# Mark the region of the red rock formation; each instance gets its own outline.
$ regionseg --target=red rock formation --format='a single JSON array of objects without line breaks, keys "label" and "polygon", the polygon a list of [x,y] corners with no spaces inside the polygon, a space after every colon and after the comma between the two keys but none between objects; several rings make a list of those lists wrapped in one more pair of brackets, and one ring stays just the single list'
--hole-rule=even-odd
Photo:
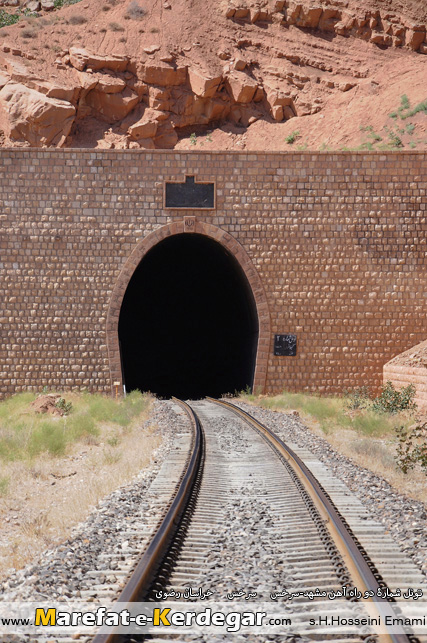
[{"label": "red rock formation", "polygon": [[[422,0],[330,0],[224,0],[220,5],[214,0],[173,0],[167,13],[156,7],[142,20],[129,18],[126,3],[101,7],[102,0],[89,0],[54,12],[59,19],[44,29],[34,24],[40,56],[21,34],[22,22],[8,28],[0,50],[0,140],[9,145],[56,145],[170,147],[188,144],[188,128],[211,128],[214,147],[241,145],[256,149],[286,149],[288,135],[296,130],[306,146],[358,144],[361,140],[360,127],[393,127],[388,114],[398,108],[401,95],[407,92],[413,105],[427,97],[421,78],[425,67],[427,10]],[[425,113],[421,111],[415,124],[418,138],[399,137],[424,148]],[[59,41],[53,53],[50,41]],[[226,123],[233,130],[224,133]]]},{"label": "red rock formation", "polygon": [[18,83],[8,82],[0,92],[0,124],[6,136],[12,141],[26,141],[31,145],[53,145],[62,146],[69,133],[76,113],[75,107],[68,102],[54,98],[50,98],[43,94]]}]

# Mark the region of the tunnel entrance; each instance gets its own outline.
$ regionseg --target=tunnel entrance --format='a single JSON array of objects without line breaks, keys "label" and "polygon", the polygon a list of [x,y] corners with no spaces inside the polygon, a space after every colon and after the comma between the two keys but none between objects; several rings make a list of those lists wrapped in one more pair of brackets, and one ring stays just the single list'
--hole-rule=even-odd
[{"label": "tunnel entrance", "polygon": [[161,397],[175,396],[186,399],[197,399],[209,395],[218,398],[221,394],[252,388],[258,338],[258,320],[255,301],[245,274],[236,260],[222,245],[206,236],[195,234],[178,234],[161,241],[145,255],[130,280],[122,303],[119,320],[119,335],[124,383],[128,392],[134,389],[153,392]]}]

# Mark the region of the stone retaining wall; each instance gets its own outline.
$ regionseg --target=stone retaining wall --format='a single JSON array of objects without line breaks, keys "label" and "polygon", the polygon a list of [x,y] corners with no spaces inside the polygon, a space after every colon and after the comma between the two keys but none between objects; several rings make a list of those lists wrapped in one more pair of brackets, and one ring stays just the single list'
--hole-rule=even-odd
[{"label": "stone retaining wall", "polygon": [[[255,384],[267,391],[304,390],[332,393],[363,384],[380,387],[384,362],[424,339],[427,314],[426,201],[426,153],[246,153],[107,150],[0,149],[0,324],[0,395],[26,389],[85,387],[110,393],[113,381],[120,375],[117,333],[117,321],[126,281],[150,245],[170,234],[192,232],[209,235],[236,255],[253,289],[261,324]],[[166,209],[164,202],[165,182],[184,182],[187,175],[199,182],[215,182],[215,207],[210,210]],[[274,333],[291,333],[297,336],[297,356],[279,357],[273,354]]]},{"label": "stone retaining wall", "polygon": [[391,381],[396,389],[400,389],[409,385],[412,384],[416,387],[416,394],[414,399],[419,409],[427,412],[427,368],[417,368],[392,364],[385,364],[383,371],[383,382]]}]

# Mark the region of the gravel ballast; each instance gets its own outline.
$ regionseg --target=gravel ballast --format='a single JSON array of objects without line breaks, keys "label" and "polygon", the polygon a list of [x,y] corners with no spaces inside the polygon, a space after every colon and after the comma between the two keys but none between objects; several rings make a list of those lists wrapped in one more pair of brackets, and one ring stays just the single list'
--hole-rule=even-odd
[{"label": "gravel ballast", "polygon": [[[381,477],[353,462],[345,456],[338,453],[325,439],[312,433],[296,415],[268,410],[243,402],[233,402],[238,406],[249,413],[276,433],[284,441],[288,440],[308,449],[322,462],[327,465],[333,475],[344,482],[376,519],[385,526],[402,551],[408,555],[427,578],[427,505],[422,502],[411,499],[400,493]],[[427,478],[426,480],[426,499],[427,497]]]},{"label": "gravel ballast", "polygon": [[[37,562],[14,574],[3,583],[1,600],[9,602],[48,599],[52,601],[88,600],[102,603],[118,594],[134,564],[140,551],[159,516],[159,501],[155,490],[161,468],[168,465],[168,458],[176,449],[185,447],[189,440],[190,426],[187,416],[172,402],[157,402],[149,422],[157,424],[163,438],[163,444],[156,452],[151,466],[140,473],[132,484],[120,488],[103,500],[84,523],[77,526],[68,540],[58,547],[44,553]],[[238,405],[270,428],[281,438],[309,450],[318,460],[327,465],[333,475],[343,481],[386,529],[403,552],[409,556],[427,579],[427,510],[424,504],[410,499],[399,493],[380,477],[357,465],[335,451],[326,440],[313,434],[296,415],[262,409],[239,401]],[[268,511],[256,518],[256,503],[250,502],[250,486],[230,504],[231,514],[224,522],[224,532],[233,532],[233,513],[239,516],[239,530],[231,535],[236,551],[241,548],[242,560],[247,559],[246,548],[253,549],[254,560],[259,547],[259,542],[252,542],[246,533],[254,522],[261,530],[268,528]],[[250,583],[244,572],[242,562],[236,576],[229,570],[224,588],[243,586],[260,588],[266,579],[257,577],[254,569]],[[129,526],[136,516],[146,533],[139,541],[129,534]],[[234,439],[223,426],[221,439],[228,441]],[[212,578],[219,587],[221,583],[216,570]],[[261,553],[267,560],[270,555],[268,548]],[[214,549],[212,563],[218,563]],[[248,437],[240,435],[243,446]]]}]

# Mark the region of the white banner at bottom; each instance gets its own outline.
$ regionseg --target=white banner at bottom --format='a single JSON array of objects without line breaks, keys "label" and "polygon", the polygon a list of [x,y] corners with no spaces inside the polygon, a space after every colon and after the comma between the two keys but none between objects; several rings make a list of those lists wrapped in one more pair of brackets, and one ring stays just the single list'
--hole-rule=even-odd
[{"label": "white banner at bottom", "polygon": [[360,602],[315,600],[290,603],[268,602],[216,602],[208,601],[121,603],[106,605],[90,603],[12,603],[0,602],[0,634],[44,635],[93,634],[100,629],[103,633],[138,634],[166,634],[204,633],[233,634],[296,634],[300,635],[327,634],[353,635],[368,634],[406,633],[427,636],[427,601],[385,603],[373,600]]}]

